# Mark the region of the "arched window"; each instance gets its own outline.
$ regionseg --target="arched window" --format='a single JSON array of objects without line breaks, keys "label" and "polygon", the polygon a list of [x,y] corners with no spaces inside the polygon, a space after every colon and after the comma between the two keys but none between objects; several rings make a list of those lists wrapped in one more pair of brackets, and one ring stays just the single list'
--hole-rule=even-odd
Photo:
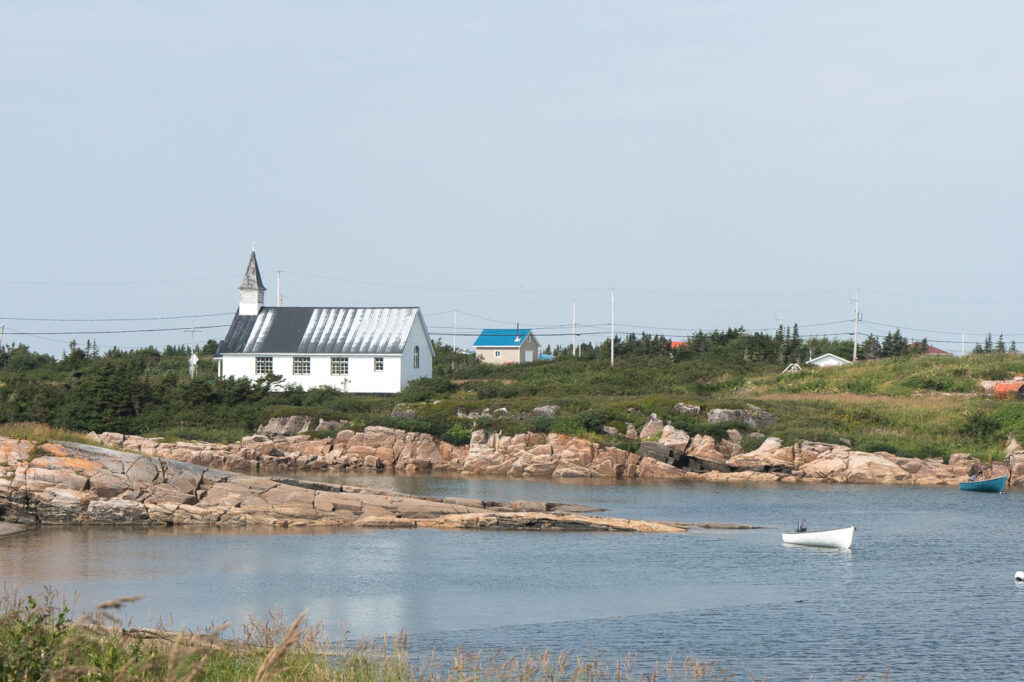
[{"label": "arched window", "polygon": [[419,346],[415,346],[413,352],[413,366],[416,370],[420,367],[420,351]]}]

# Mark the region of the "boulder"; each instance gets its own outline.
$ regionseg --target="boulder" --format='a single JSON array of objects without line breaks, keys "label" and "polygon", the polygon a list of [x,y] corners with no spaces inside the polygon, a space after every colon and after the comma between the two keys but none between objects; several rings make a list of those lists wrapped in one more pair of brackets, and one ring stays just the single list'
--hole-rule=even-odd
[{"label": "boulder", "polygon": [[667,463],[661,462],[649,457],[642,457],[637,470],[637,476],[644,478],[675,479],[680,479],[684,478],[686,474],[681,470]]},{"label": "boulder", "polygon": [[692,405],[681,402],[675,405],[673,409],[678,414],[684,414],[696,416],[700,414],[701,410],[700,406],[696,405]]},{"label": "boulder", "polygon": [[1008,441],[1004,451],[1006,455],[1010,455],[1022,449],[1016,439],[1014,434],[1008,434]]},{"label": "boulder", "polygon": [[531,413],[534,416],[541,416],[556,417],[560,408],[556,405],[542,405],[534,408]]},{"label": "boulder", "polygon": [[894,461],[891,456],[879,453],[851,452],[848,459],[846,479],[847,483],[889,484],[903,482],[910,480],[911,474]]},{"label": "boulder", "polygon": [[403,403],[398,403],[393,408],[391,412],[391,417],[395,418],[412,419],[416,417],[416,412],[413,406]]},{"label": "boulder", "polygon": [[664,422],[658,418],[656,414],[652,413],[638,435],[641,440],[657,440],[661,435],[664,428]]},{"label": "boulder", "polygon": [[952,453],[949,458],[949,469],[955,477],[966,478],[975,475],[981,474],[983,470],[983,465],[979,460],[968,453]]},{"label": "boulder", "polygon": [[321,418],[314,430],[320,432],[337,432],[345,429],[351,425],[350,421],[345,419],[335,420],[325,420]]},{"label": "boulder", "polygon": [[677,429],[671,425],[665,425],[661,433],[658,443],[682,452],[684,452],[691,442],[691,437],[687,432],[681,429]]},{"label": "boulder", "polygon": [[781,440],[774,437],[769,437],[758,448],[748,453],[739,454],[729,458],[728,463],[733,468],[757,471],[767,471],[773,469],[791,469],[794,463],[793,447],[783,448]]},{"label": "boulder", "polygon": [[708,411],[708,421],[712,423],[735,422],[742,422],[748,425],[752,429],[759,430],[771,425],[775,421],[773,416],[767,411],[752,405],[748,405],[746,409],[714,409]]},{"label": "boulder", "polygon": [[304,433],[310,429],[312,418],[305,415],[294,415],[289,417],[276,417],[271,419],[257,430],[257,434],[283,436],[289,436]]},{"label": "boulder", "polygon": [[830,453],[816,457],[811,461],[803,464],[798,470],[804,478],[826,480],[836,482],[845,480],[848,462],[848,453],[836,454]]}]

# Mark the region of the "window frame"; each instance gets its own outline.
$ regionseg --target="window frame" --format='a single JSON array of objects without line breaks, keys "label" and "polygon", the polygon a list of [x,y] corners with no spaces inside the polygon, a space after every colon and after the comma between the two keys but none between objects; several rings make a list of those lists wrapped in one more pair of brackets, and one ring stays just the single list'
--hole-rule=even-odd
[{"label": "window frame", "polygon": [[332,356],[330,359],[330,372],[332,376],[345,376],[349,374],[349,358],[346,356]]},{"label": "window frame", "polygon": [[420,349],[418,345],[415,345],[413,351],[413,369],[420,369]]},{"label": "window frame", "polygon": [[[273,356],[254,356],[255,366],[255,372],[256,376],[265,376],[273,373]],[[261,364],[266,368],[261,372]]]},{"label": "window frame", "polygon": [[[296,376],[306,376],[311,374],[311,360],[310,356],[292,356],[292,374]],[[302,371],[303,368],[306,371]]]},{"label": "window frame", "polygon": [[374,366],[374,372],[384,372],[384,356],[376,356],[373,358]]}]

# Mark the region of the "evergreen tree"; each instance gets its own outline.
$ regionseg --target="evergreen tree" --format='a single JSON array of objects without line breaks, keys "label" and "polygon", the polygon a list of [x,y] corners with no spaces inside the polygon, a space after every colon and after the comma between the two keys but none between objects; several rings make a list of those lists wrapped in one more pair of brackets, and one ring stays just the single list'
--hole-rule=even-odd
[{"label": "evergreen tree", "polygon": [[1006,353],[1006,346],[1002,334],[1000,334],[997,342],[995,347],[995,351],[999,353]]},{"label": "evergreen tree", "polygon": [[1011,342],[1009,348],[1009,352],[1011,353],[1015,353],[1017,352],[1016,345],[1014,340],[1011,340]]},{"label": "evergreen tree", "polygon": [[870,333],[860,346],[860,357],[867,359],[877,359],[882,357],[882,347],[879,339]]},{"label": "evergreen tree", "polygon": [[993,340],[990,331],[986,336],[984,341],[983,350],[984,353],[991,353],[993,350]]},{"label": "evergreen tree", "polygon": [[908,343],[905,337],[901,333],[898,328],[893,332],[888,333],[882,343],[881,353],[882,357],[898,357],[906,354],[908,349]]}]

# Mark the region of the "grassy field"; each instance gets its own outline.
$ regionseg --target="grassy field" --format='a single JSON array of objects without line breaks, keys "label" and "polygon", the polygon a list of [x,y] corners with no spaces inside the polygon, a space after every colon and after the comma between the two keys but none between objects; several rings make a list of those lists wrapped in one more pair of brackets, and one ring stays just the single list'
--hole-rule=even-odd
[{"label": "grassy field", "polygon": [[[470,357],[439,346],[432,379],[418,380],[397,396],[359,396],[327,388],[270,390],[268,383],[216,378],[212,356],[202,354],[197,379],[188,379],[186,355],[172,349],[162,354],[152,349],[95,357],[70,354],[60,361],[22,349],[0,349],[0,423],[41,422],[69,432],[111,431],[184,440],[233,441],[251,433],[270,417],[293,414],[351,421],[356,428],[374,424],[432,433],[454,444],[466,444],[474,428],[497,429],[507,434],[529,431],[566,433],[636,450],[637,443],[602,432],[606,425],[624,432],[630,423],[639,429],[652,412],[689,431],[721,437],[729,426],[675,414],[672,406],[681,402],[712,408],[762,407],[774,414],[775,422],[763,431],[788,443],[806,439],[849,444],[857,449],[928,458],[966,451],[984,459],[1001,458],[1009,434],[1024,434],[1024,402],[995,400],[981,396],[980,382],[1024,375],[1024,356],[1014,353],[973,354],[963,358],[910,356],[864,361],[848,366],[782,374],[778,359],[752,354],[750,337],[722,335],[720,344],[705,352],[666,352],[649,344],[624,345],[613,368],[597,348],[580,358],[561,354],[553,361],[501,366],[480,364]],[[559,406],[555,416],[533,414],[534,408],[546,405]]]}]

